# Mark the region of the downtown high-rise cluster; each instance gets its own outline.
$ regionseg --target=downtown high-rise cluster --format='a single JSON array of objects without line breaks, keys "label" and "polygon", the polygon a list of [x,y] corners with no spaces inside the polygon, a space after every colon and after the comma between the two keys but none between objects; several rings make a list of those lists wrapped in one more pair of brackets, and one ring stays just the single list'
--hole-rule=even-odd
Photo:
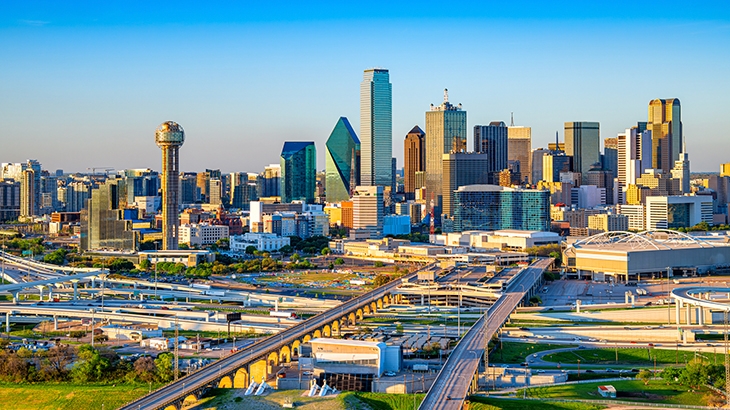
[{"label": "downtown high-rise cluster", "polygon": [[[352,238],[373,238],[417,232],[515,229],[585,235],[611,230],[674,228],[727,223],[730,166],[724,165],[720,174],[701,181],[692,181],[682,128],[680,101],[676,98],[650,100],[646,121],[629,121],[625,132],[602,140],[598,121],[565,121],[561,137],[558,131],[552,144],[532,149],[532,128],[498,120],[468,128],[466,107],[450,102],[447,89],[440,104],[425,105],[424,122],[403,131],[404,158],[393,158],[393,90],[388,69],[365,69],[360,86],[360,115],[359,134],[345,115],[333,118],[334,126],[323,148],[325,172],[317,172],[317,152],[315,141],[285,141],[278,160],[259,173],[237,172],[225,175],[218,168],[197,172],[183,171],[186,159],[180,148],[185,138],[181,125],[165,121],[155,133],[155,141],[162,151],[162,170],[159,174],[151,169],[133,169],[112,173],[107,168],[90,168],[87,174],[48,173],[37,160],[2,164],[0,171],[0,220],[46,221],[50,232],[79,235],[82,249],[137,249],[143,241],[161,240],[159,249],[174,250],[181,244],[194,247],[207,246],[223,238],[262,233],[275,237],[328,235],[331,228],[343,229]],[[259,240],[249,235],[244,241]]]}]

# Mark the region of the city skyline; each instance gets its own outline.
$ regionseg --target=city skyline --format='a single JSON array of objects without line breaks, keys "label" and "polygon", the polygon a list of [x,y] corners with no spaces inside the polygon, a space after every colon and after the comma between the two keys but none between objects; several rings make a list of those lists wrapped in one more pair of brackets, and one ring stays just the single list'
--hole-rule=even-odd
[{"label": "city skyline", "polygon": [[[2,86],[0,139],[4,145],[2,162],[19,162],[35,157],[49,170],[86,171],[86,167],[159,168],[158,152],[149,140],[149,129],[168,119],[184,124],[191,139],[182,150],[181,172],[219,167],[224,172],[258,172],[277,159],[281,144],[287,140],[312,140],[322,149],[334,123],[341,115],[353,119],[352,128],[359,130],[359,86],[363,70],[375,67],[388,68],[393,91],[393,154],[403,167],[403,137],[415,124],[425,128],[423,114],[447,87],[455,104],[462,103],[469,111],[467,129],[494,121],[508,122],[513,111],[516,124],[532,128],[533,148],[545,147],[566,121],[598,121],[602,137],[614,137],[637,122],[647,120],[646,106],[652,99],[680,98],[684,133],[695,171],[716,172],[725,159],[722,147],[730,121],[723,112],[730,94],[730,85],[723,80],[730,64],[725,48],[730,38],[730,12],[720,2],[697,9],[668,5],[660,10],[645,5],[608,9],[562,5],[553,10],[537,3],[524,7],[496,5],[487,9],[471,5],[460,11],[446,11],[436,5],[415,3],[381,10],[297,6],[285,11],[258,6],[211,11],[183,4],[173,10],[169,4],[152,5],[143,13],[102,7],[12,6],[0,18],[0,49],[4,59],[0,74],[9,80]],[[651,32],[662,32],[663,40],[681,52],[670,70],[652,68],[644,43]],[[444,69],[412,63],[414,59],[424,59],[435,46],[441,50]],[[164,56],[176,57],[186,62],[170,71]],[[298,62],[296,66],[282,64],[282,54]],[[501,54],[508,63],[492,64],[494,57]],[[439,32],[454,33],[456,43],[448,36],[428,35]],[[317,169],[324,170],[324,156],[319,154]],[[565,59],[578,49],[581,59]]]}]

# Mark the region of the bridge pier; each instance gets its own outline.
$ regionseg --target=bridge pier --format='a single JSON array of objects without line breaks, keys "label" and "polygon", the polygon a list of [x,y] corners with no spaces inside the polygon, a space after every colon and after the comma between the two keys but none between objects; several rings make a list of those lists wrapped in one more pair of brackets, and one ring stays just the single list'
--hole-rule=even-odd
[{"label": "bridge pier", "polygon": [[58,316],[56,315],[53,316],[54,327],[54,331],[58,331]]},{"label": "bridge pier", "polygon": [[678,327],[681,323],[681,304],[682,304],[681,300],[679,300],[675,299],[675,322]]},{"label": "bridge pier", "polygon": [[6,333],[8,333],[9,335],[10,329],[10,311],[9,311],[7,312],[6,313]]},{"label": "bridge pier", "polygon": [[50,303],[53,299],[53,287],[51,286],[49,286],[48,300]]},{"label": "bridge pier", "polygon": [[685,311],[686,320],[686,324],[689,325],[691,325],[691,314],[692,306],[689,304],[687,304]]},{"label": "bridge pier", "polygon": [[19,301],[19,296],[20,292],[18,291],[14,293],[13,294],[13,304],[15,304],[17,305]]},{"label": "bridge pier", "polygon": [[36,287],[39,291],[39,301],[42,301],[43,299],[43,285],[37,285]]},{"label": "bridge pier", "polygon": [[78,300],[78,280],[76,279],[72,279],[74,280],[71,280],[73,287],[73,299],[74,301]]}]

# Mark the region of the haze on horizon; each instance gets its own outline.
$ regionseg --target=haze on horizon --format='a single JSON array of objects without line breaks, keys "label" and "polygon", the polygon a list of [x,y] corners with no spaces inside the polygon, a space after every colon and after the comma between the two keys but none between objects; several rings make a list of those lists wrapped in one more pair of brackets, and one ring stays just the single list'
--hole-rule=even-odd
[{"label": "haze on horizon", "polygon": [[154,130],[163,121],[174,120],[184,127],[187,139],[181,150],[181,170],[190,171],[219,168],[224,172],[260,172],[268,163],[277,163],[285,140],[312,140],[316,143],[320,170],[324,168],[324,143],[341,115],[348,117],[355,130],[359,130],[359,88],[364,68],[388,67],[393,88],[393,152],[402,168],[403,138],[414,125],[424,126],[424,116],[431,103],[439,104],[447,87],[452,103],[461,103],[468,114],[468,128],[498,120],[508,122],[513,111],[516,125],[532,126],[533,148],[546,146],[567,121],[599,121],[602,138],[612,137],[646,118],[650,99],[679,97],[682,105],[682,120],[692,171],[717,171],[720,163],[728,162],[730,89],[730,8],[720,0],[696,9],[679,2],[641,4],[615,2],[608,6],[571,2],[558,5],[527,2],[485,6],[466,3],[458,7],[440,2],[368,3],[368,7],[327,2],[279,4],[276,8],[264,5],[236,5],[207,10],[192,2],[142,4],[37,2],[0,7],[0,162],[18,162],[34,157],[48,170],[85,171],[87,167],[160,169],[160,152],[154,142]]}]

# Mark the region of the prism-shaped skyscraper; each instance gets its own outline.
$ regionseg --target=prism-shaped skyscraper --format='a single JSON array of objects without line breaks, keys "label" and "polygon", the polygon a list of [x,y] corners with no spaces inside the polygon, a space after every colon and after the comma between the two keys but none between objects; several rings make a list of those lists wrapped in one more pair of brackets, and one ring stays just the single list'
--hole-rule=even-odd
[{"label": "prism-shaped skyscraper", "polygon": [[340,117],[326,143],[326,202],[337,202],[349,200],[354,188],[359,185],[360,142],[351,125],[346,117]]}]

